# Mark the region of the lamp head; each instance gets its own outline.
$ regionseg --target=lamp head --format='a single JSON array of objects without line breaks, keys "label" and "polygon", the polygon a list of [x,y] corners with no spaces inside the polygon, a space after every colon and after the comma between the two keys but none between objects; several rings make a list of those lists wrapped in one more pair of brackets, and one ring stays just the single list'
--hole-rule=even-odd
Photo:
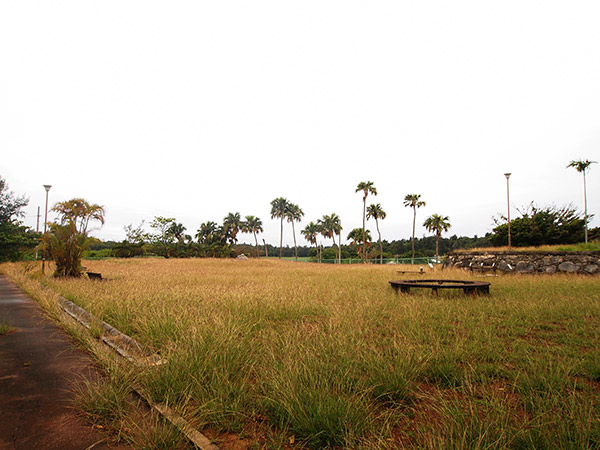
[{"label": "lamp head", "polygon": [[52,186],[50,185],[43,185],[43,186],[47,192],[49,191]]},{"label": "lamp head", "polygon": [[506,173],[504,174],[507,179],[510,177],[511,173]]}]

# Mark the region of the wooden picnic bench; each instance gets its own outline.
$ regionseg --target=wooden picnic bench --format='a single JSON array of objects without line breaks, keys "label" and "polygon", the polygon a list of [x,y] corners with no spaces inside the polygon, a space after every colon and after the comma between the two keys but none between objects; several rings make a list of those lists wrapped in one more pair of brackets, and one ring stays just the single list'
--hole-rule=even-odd
[{"label": "wooden picnic bench", "polygon": [[489,287],[491,283],[478,281],[456,280],[426,279],[424,280],[403,280],[389,281],[390,285],[398,292],[398,290],[403,293],[409,293],[411,288],[428,288],[432,289],[432,294],[437,295],[439,289],[462,289],[464,293],[472,295],[477,294],[489,294]]}]

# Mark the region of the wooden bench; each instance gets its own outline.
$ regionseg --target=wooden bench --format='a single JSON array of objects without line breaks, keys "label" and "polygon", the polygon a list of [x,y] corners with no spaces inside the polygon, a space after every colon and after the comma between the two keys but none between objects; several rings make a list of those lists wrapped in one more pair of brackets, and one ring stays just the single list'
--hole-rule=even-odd
[{"label": "wooden bench", "polygon": [[483,262],[482,262],[478,264],[474,264],[471,262],[468,267],[471,272],[482,272],[480,273],[491,272],[496,273],[496,264],[495,262],[491,264]]},{"label": "wooden bench", "polygon": [[410,293],[410,288],[428,288],[432,289],[432,294],[437,295],[439,289],[462,289],[464,293],[472,295],[477,294],[489,294],[489,287],[491,283],[487,282],[459,280],[451,280],[428,279],[424,280],[398,280],[389,282],[392,287],[398,292],[398,290],[403,293]]},{"label": "wooden bench", "polygon": [[102,276],[101,273],[91,272],[86,272],[87,275],[90,280],[102,280]]}]

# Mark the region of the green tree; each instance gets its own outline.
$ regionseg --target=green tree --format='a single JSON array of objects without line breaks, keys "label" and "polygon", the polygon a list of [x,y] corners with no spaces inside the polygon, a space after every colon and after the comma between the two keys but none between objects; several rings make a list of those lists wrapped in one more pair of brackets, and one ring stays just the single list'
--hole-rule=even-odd
[{"label": "green tree", "polygon": [[407,194],[404,199],[404,206],[413,208],[413,212],[414,212],[413,216],[412,239],[412,250],[411,263],[414,263],[415,251],[414,243],[415,241],[416,209],[426,205],[426,203],[420,200],[421,194]]},{"label": "green tree", "polygon": [[283,228],[283,221],[286,217],[289,204],[288,200],[282,197],[280,197],[271,201],[271,219],[280,218],[280,253],[279,258],[283,257],[282,256],[282,252]]},{"label": "green tree", "polygon": [[147,234],[145,237],[152,245],[156,253],[167,258],[171,257],[171,255],[176,238],[173,227],[176,223],[175,218],[167,218],[160,216],[156,216],[150,224],[150,227],[156,232]]},{"label": "green tree", "polygon": [[23,226],[20,220],[24,215],[22,208],[28,205],[28,199],[24,196],[17,196],[9,189],[5,179],[0,176],[0,262],[5,261],[15,261],[23,258],[27,250],[34,248],[37,244],[40,235],[31,231],[28,227]]},{"label": "green tree", "polygon": [[144,221],[142,221],[138,227],[134,228],[132,224],[130,224],[124,227],[126,238],[120,243],[114,246],[112,250],[113,255],[119,258],[128,258],[138,256],[142,256],[145,252],[144,248],[145,244],[145,233],[143,229]]},{"label": "green tree", "polygon": [[[364,262],[366,259],[366,246],[370,246],[371,238],[370,231],[359,228],[355,228],[347,235],[347,240],[351,240],[350,245],[351,248],[355,247],[361,258]],[[365,240],[363,240],[363,235],[364,237]]]},{"label": "green tree", "polygon": [[43,235],[41,244],[42,250],[46,251],[54,261],[56,265],[54,276],[59,277],[80,277],[83,273],[81,262],[83,253],[95,240],[88,235],[88,227],[90,223],[96,221],[104,225],[104,208],[96,204],[91,204],[81,198],[75,198],[70,200],[57,203],[51,210],[59,214],[58,223],[50,223],[50,230]]},{"label": "green tree", "polygon": [[583,174],[584,194],[584,215],[585,229],[584,236],[585,244],[589,243],[588,242],[588,224],[587,203],[586,180],[586,171],[588,171],[591,164],[597,163],[596,161],[584,160],[573,160],[568,164],[567,168],[573,167],[579,172]]},{"label": "green tree", "polygon": [[436,238],[436,261],[439,260],[439,240],[443,232],[447,232],[451,226],[448,216],[442,216],[437,214],[433,214],[424,221],[423,226],[429,231],[434,233]]},{"label": "green tree", "polygon": [[195,236],[199,243],[204,244],[209,244],[219,240],[220,238],[219,227],[217,223],[212,221],[208,221],[201,224]]},{"label": "green tree", "polygon": [[340,217],[337,214],[333,213],[329,215],[325,215],[317,222],[321,230],[321,234],[326,238],[331,238],[333,242],[332,248],[336,247],[335,235],[339,235],[339,241],[338,248],[336,252],[336,259],[341,262],[341,233],[342,229]]},{"label": "green tree", "polygon": [[257,233],[263,232],[262,222],[261,219],[252,215],[245,216],[245,220],[242,224],[242,232],[247,233],[252,233],[254,237],[256,246],[257,258],[260,256],[260,252],[257,239]]},{"label": "green tree", "polygon": [[298,205],[293,203],[289,203],[285,214],[287,221],[291,223],[292,225],[293,236],[295,249],[295,256],[296,262],[298,257],[298,251],[296,239],[295,234],[295,229],[294,225],[295,221],[300,222],[305,213],[302,210]]},{"label": "green tree", "polygon": [[366,202],[368,194],[370,193],[376,196],[377,192],[373,182],[369,181],[365,182],[360,182],[357,186],[355,192],[363,191],[363,235],[362,239],[363,245],[363,250],[362,254],[363,262],[365,262],[365,257],[366,251],[365,247],[366,245]]},{"label": "green tree", "polygon": [[[522,216],[511,220],[511,230],[512,244],[517,247],[579,243],[583,240],[584,234],[585,222],[581,216],[574,207],[570,206],[557,207],[551,206],[539,208],[532,203],[525,208],[518,211]],[[505,217],[501,216],[500,219],[494,219],[499,225],[494,228],[488,240],[494,245],[499,246],[504,245],[507,240],[508,228]]]},{"label": "green tree", "polygon": [[14,192],[10,191],[5,179],[0,175],[0,223],[4,223],[25,216],[21,209],[28,205],[29,201],[25,196],[16,196]]},{"label": "green tree", "polygon": [[223,224],[223,228],[228,238],[235,248],[237,247],[237,235],[240,230],[242,223],[240,213],[236,212],[237,213],[229,213],[224,219]]},{"label": "green tree", "polygon": [[318,257],[318,253],[317,238],[321,231],[321,227],[317,224],[311,221],[309,224],[308,223],[302,231],[301,229],[301,233],[304,237],[309,243],[314,245],[317,252]]},{"label": "green tree", "polygon": [[62,226],[68,223],[72,223],[76,226],[76,231],[81,234],[86,234],[90,221],[98,221],[102,226],[104,223],[104,218],[105,212],[104,207],[96,204],[91,204],[82,198],[74,198],[67,201],[57,203],[53,208],[52,211],[58,213]]},{"label": "green tree", "polygon": [[383,250],[380,230],[378,224],[378,220],[384,220],[387,216],[385,212],[382,208],[380,203],[375,204],[371,204],[367,209],[367,219],[373,218],[376,222],[376,226],[379,238],[380,258],[380,263],[383,264]]}]

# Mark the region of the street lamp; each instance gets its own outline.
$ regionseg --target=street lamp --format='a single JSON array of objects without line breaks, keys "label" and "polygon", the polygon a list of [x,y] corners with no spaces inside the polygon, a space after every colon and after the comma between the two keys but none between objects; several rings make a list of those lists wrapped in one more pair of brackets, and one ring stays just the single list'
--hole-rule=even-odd
[{"label": "street lamp", "polygon": [[511,174],[512,173],[507,173],[503,174],[505,175],[507,182],[507,207],[508,215],[507,213],[508,225],[508,246],[510,249],[511,245],[511,235],[510,206],[509,185],[509,178]]},{"label": "street lamp", "polygon": [[[48,195],[49,191],[52,186],[50,185],[43,185],[46,191],[46,197],[45,212],[44,231],[44,235],[46,234],[47,228],[47,222],[48,202]],[[44,274],[45,266],[45,252],[43,252],[42,257],[42,274]]]}]

